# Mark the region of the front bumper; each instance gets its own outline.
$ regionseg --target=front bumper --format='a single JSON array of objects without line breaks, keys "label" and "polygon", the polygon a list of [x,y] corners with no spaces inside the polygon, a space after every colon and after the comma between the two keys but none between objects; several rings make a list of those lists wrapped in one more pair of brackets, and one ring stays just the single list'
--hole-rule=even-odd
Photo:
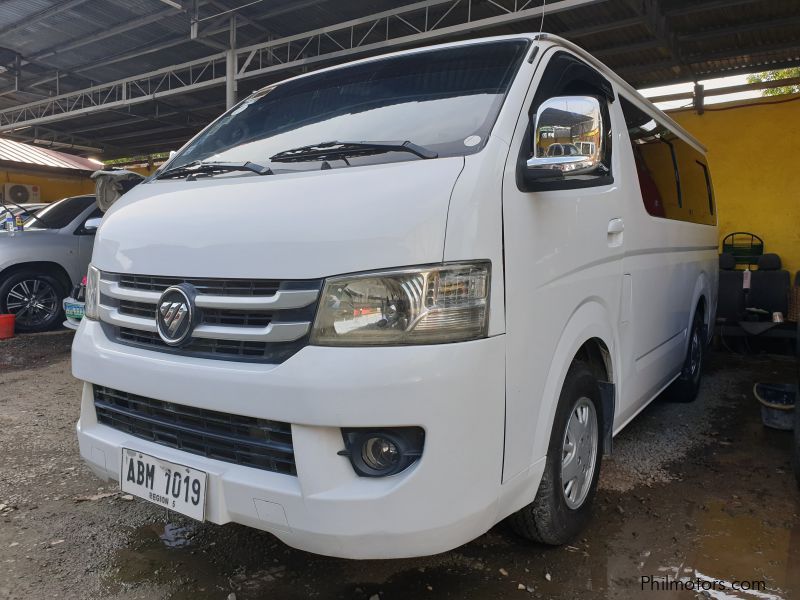
[{"label": "front bumper", "polygon": [[[322,554],[352,558],[389,558],[434,554],[461,545],[489,529],[499,519],[498,500],[501,485],[504,420],[504,336],[457,344],[384,348],[328,348],[308,346],[281,365],[261,365],[180,357],[121,345],[107,339],[98,323],[84,320],[73,344],[73,374],[85,383],[78,432],[81,455],[99,476],[119,482],[122,447],[127,447],[209,473],[206,518],[215,523],[235,522],[269,531],[291,546]],[[206,458],[148,442],[96,422],[91,383],[173,403],[291,423],[298,477],[283,475]],[[388,478],[358,478],[347,458],[336,455],[343,447],[340,427],[415,426],[426,430],[424,456],[406,471]]]}]

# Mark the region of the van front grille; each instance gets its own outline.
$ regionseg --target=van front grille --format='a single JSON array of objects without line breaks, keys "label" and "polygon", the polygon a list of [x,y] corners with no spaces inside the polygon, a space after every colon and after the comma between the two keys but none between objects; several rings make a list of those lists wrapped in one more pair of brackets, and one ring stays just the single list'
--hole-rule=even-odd
[{"label": "van front grille", "polygon": [[[220,360],[231,360],[279,364],[307,345],[318,302],[322,280],[205,279],[109,273],[103,272],[100,279],[99,316],[109,336],[121,343],[173,354]],[[161,295],[168,287],[181,284],[190,285],[197,315],[188,343],[175,347],[164,343],[157,333],[156,312]]]},{"label": "van front grille", "polygon": [[101,386],[94,386],[94,402],[98,422],[138,438],[193,454],[229,463],[295,476],[296,472],[291,429],[291,425],[287,423],[196,408],[148,398]]}]

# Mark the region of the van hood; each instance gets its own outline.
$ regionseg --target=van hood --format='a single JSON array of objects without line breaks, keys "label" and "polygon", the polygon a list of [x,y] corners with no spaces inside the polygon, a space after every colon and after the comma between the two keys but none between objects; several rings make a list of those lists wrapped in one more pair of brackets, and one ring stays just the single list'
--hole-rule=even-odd
[{"label": "van hood", "polygon": [[154,181],[135,187],[112,206],[97,233],[92,263],[103,271],[187,277],[306,279],[364,270],[440,262],[443,256],[446,221],[451,192],[464,164],[463,156],[266,176],[246,174],[224,175],[192,181],[177,180]]}]

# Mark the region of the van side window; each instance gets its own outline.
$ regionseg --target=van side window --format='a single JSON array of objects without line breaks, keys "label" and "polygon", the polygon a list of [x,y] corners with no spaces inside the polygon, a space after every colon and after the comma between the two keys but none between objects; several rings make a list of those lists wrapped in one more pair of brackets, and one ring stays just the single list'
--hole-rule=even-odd
[{"label": "van side window", "polygon": [[[542,157],[593,156],[598,146],[602,141],[602,148],[599,167],[592,173],[566,174],[563,180],[542,185],[539,189],[569,189],[612,184],[613,180],[611,169],[611,128],[608,105],[615,98],[613,88],[608,80],[595,69],[567,52],[559,51],[550,58],[528,111],[529,117],[533,120],[541,105],[548,99],[566,96],[564,109],[548,111],[544,114],[552,121],[541,127],[539,140],[529,134],[520,153],[520,159],[526,160],[533,156]],[[598,121],[588,118],[579,102],[575,102],[575,97],[594,97],[599,101],[602,127],[598,127]]]},{"label": "van side window", "polygon": [[705,156],[652,117],[636,107],[623,97],[619,97],[630,139],[644,207],[651,216],[702,224],[713,225],[717,222],[714,210],[713,190]]}]

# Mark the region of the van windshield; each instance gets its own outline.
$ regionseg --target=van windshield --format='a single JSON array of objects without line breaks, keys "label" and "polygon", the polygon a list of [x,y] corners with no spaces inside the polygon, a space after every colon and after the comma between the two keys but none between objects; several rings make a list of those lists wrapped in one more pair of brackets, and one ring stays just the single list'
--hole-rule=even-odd
[{"label": "van windshield", "polygon": [[[198,161],[267,163],[270,157],[287,150],[334,141],[409,141],[442,157],[468,154],[480,151],[492,127],[529,42],[522,40],[504,40],[422,52],[382,59],[314,74],[267,88],[246,99],[208,127],[167,165],[170,169]],[[347,157],[347,163],[337,160],[333,166],[417,159],[412,152],[389,152]],[[271,162],[273,170],[319,169],[319,162]]]}]

